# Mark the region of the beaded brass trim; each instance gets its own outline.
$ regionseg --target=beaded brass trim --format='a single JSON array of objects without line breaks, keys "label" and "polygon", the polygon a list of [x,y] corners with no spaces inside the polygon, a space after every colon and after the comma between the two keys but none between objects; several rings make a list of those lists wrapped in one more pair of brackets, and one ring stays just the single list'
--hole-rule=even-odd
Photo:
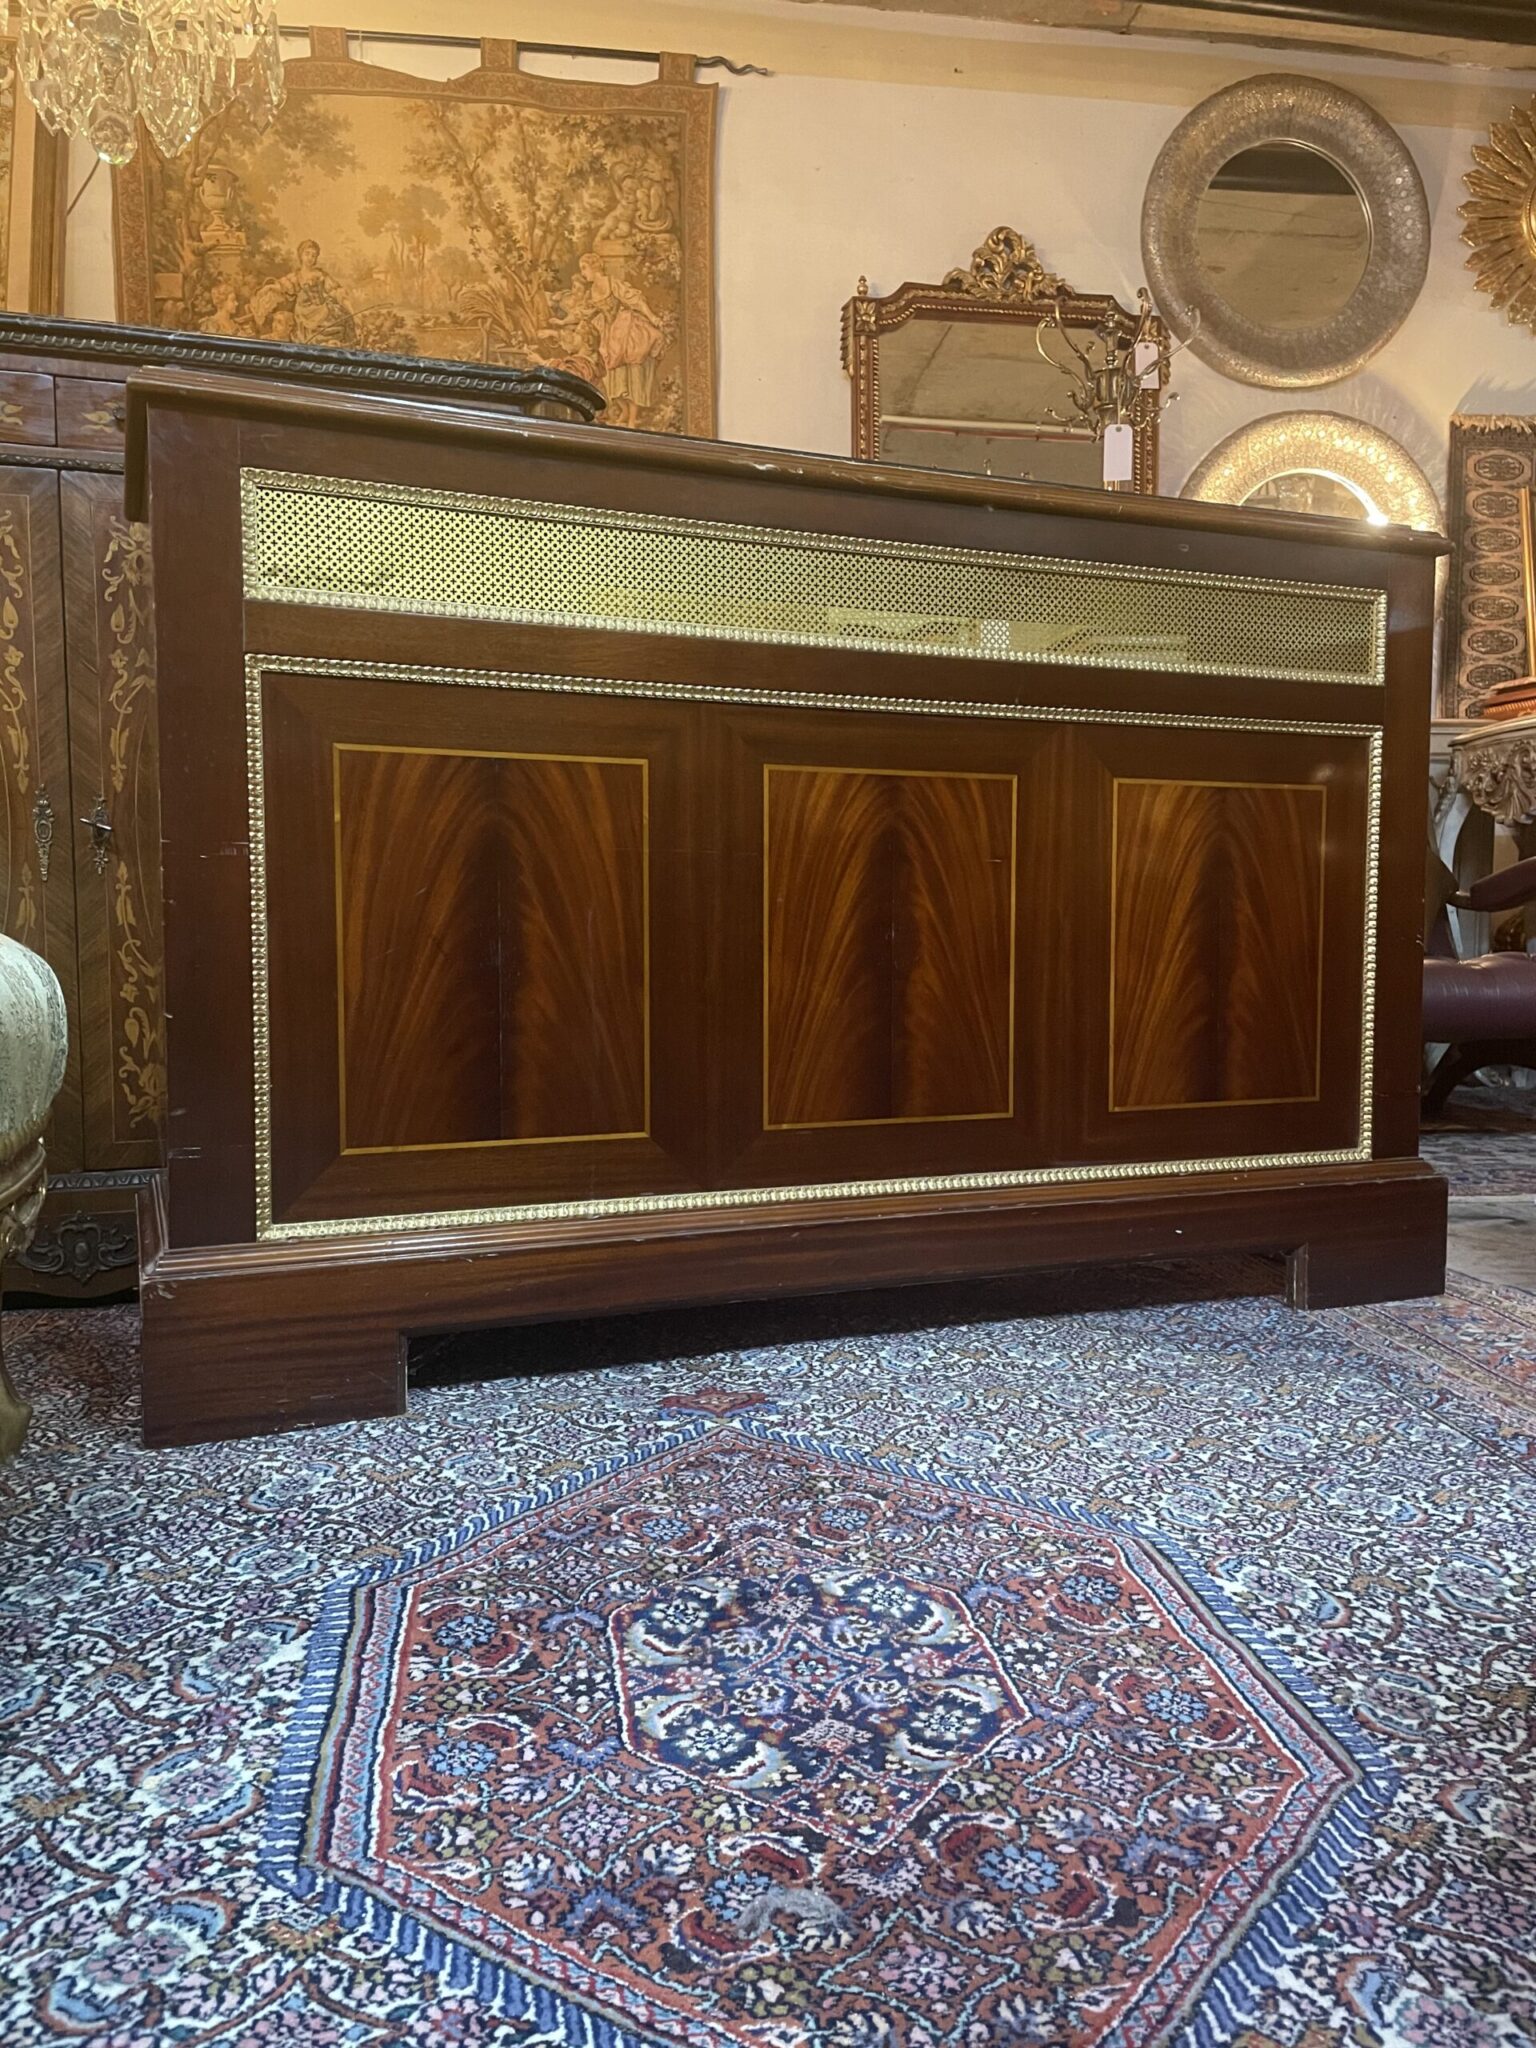
[{"label": "beaded brass trim", "polygon": [[[253,653],[245,661],[251,879],[256,1235],[261,1242],[301,1241],[449,1228],[760,1207],[780,1203],[916,1194],[978,1192],[1364,1162],[1370,1158],[1383,746],[1378,724],[1032,706],[999,702],[856,696],[449,668]],[[284,1223],[273,1218],[268,921],[263,753],[262,688],[265,676],[276,674],[676,701],[766,704],[797,709],[891,712],[914,715],[1147,728],[1325,735],[1363,739],[1368,744],[1365,914],[1362,935],[1360,1108],[1357,1141],[1351,1147],[1270,1154],[946,1175],[571,1201]]]},{"label": "beaded brass trim", "polygon": [[1386,599],[1384,590],[863,539],[248,469],[242,472],[244,595],[255,601],[404,614],[1007,661],[1353,685],[1384,682]]}]

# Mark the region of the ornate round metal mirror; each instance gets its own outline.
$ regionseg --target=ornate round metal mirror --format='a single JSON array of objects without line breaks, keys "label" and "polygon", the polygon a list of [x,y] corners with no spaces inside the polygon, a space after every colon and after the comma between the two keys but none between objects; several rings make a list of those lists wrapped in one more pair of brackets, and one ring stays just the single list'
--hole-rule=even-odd
[{"label": "ornate round metal mirror", "polygon": [[1199,260],[1229,306],[1254,324],[1289,331],[1314,326],[1341,313],[1359,289],[1368,264],[1371,244],[1370,219],[1358,190],[1337,163],[1315,150],[1297,144],[1281,143],[1241,150],[1220,167],[1198,201],[1194,233]]},{"label": "ornate round metal mirror", "polygon": [[1361,99],[1320,81],[1276,73],[1241,82],[1213,96],[1188,115],[1165,144],[1149,181],[1142,218],[1143,256],[1155,298],[1169,324],[1203,360],[1239,380],[1278,387],[1300,387],[1336,381],[1360,367],[1395,332],[1421,291],[1429,257],[1429,216],[1419,175],[1401,139]]},{"label": "ornate round metal mirror", "polygon": [[1183,488],[1183,497],[1228,504],[1258,504],[1280,509],[1437,530],[1442,520],[1438,500],[1424,473],[1400,445],[1381,430],[1336,413],[1294,410],[1254,421],[1226,438],[1194,469]]}]

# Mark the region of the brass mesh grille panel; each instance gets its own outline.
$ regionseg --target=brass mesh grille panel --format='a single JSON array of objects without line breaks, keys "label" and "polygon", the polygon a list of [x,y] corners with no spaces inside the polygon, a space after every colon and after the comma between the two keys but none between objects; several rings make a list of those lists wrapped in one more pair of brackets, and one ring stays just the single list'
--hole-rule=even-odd
[{"label": "brass mesh grille panel", "polygon": [[1384,677],[1385,594],[1380,591],[861,540],[250,470],[243,473],[245,589],[251,599],[399,612],[997,660],[1212,674],[1261,679],[1377,685]]}]

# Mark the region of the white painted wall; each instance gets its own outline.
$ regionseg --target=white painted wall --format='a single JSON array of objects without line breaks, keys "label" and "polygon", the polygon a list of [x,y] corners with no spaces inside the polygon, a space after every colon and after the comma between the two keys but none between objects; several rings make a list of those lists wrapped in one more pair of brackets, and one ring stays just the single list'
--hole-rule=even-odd
[{"label": "white painted wall", "polygon": [[[1147,174],[1174,122],[1163,105],[1045,98],[1021,108],[1018,96],[796,77],[755,82],[751,91],[732,88],[722,127],[720,204],[721,426],[728,437],[845,452],[848,446],[848,390],[838,364],[838,312],[862,271],[878,293],[909,279],[936,281],[994,226],[1006,221],[1035,236],[1044,262],[1081,290],[1109,289],[1129,305],[1140,282],[1139,203]],[[1475,289],[1459,238],[1460,175],[1474,136],[1452,127],[1403,130],[1426,186],[1435,223],[1429,276],[1423,296],[1398,335],[1359,376],[1311,392],[1265,391],[1229,380],[1185,354],[1174,367],[1178,400],[1164,415],[1162,489],[1172,493],[1217,440],[1262,413],[1312,405],[1363,418],[1396,437],[1443,491],[1448,419],[1456,410],[1536,411],[1536,336],[1501,321]]]},{"label": "white painted wall", "polygon": [[[1184,112],[1226,81],[1270,69],[1305,70],[1356,90],[1399,126],[1425,181],[1435,224],[1429,284],[1404,328],[1358,377],[1308,393],[1268,392],[1229,381],[1184,355],[1164,428],[1162,489],[1173,493],[1216,440],[1261,414],[1307,404],[1360,416],[1398,438],[1443,492],[1449,416],[1456,410],[1536,411],[1536,336],[1504,324],[1475,290],[1459,238],[1463,172],[1486,124],[1536,81],[1265,50],[972,28],[767,0],[697,9],[526,0],[515,12],[486,0],[372,0],[368,13],[378,28],[416,26],[626,46],[719,49],[773,63],[772,78],[721,79],[718,181],[719,428],[725,438],[829,452],[848,451],[848,388],[839,363],[839,311],[862,272],[880,293],[909,280],[936,281],[1001,222],[1031,235],[1047,265],[1082,290],[1109,289],[1129,304],[1140,280],[1139,217],[1143,185],[1162,143]],[[104,171],[89,182],[70,219],[65,310],[92,317],[112,317],[109,183]],[[377,46],[369,54],[398,68],[444,76],[469,67],[464,52]],[[528,56],[528,67],[583,76],[645,76],[638,68]],[[76,187],[90,167],[77,158]]]}]

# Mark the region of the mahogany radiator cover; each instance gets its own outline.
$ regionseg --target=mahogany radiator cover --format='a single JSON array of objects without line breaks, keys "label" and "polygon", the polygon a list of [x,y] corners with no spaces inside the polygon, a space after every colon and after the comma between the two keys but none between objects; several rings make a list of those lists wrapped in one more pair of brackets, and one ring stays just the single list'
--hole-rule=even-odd
[{"label": "mahogany radiator cover", "polygon": [[400,1409],[407,1337],[459,1326],[998,1272],[1039,1264],[1246,1249],[1284,1254],[1299,1307],[1433,1293],[1444,1278],[1444,1185],[1416,1159],[1421,893],[1435,538],[1339,522],[894,470],[161,370],[130,383],[129,509],[152,518],[159,634],[170,1113],[167,1170],[144,1203],[145,1436],[163,1443]]}]

